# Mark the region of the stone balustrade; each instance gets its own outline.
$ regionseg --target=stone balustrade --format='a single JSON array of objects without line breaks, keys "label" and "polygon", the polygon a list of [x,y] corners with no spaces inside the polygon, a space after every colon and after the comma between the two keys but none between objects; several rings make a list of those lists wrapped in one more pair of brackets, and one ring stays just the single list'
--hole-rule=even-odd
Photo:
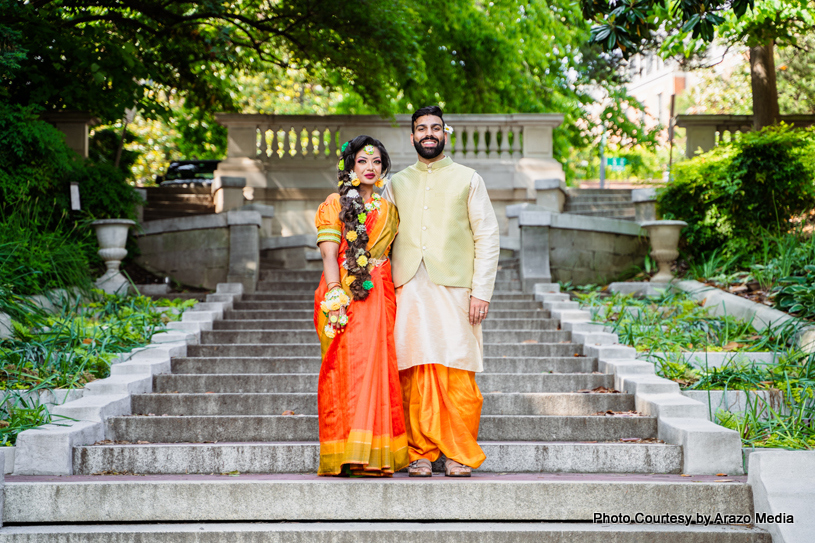
[{"label": "stone balustrade", "polygon": [[[225,211],[243,204],[247,200],[275,205],[274,235],[290,236],[316,233],[313,220],[317,207],[336,187],[336,164],[342,143],[361,134],[366,134],[381,140],[390,154],[393,172],[399,171],[416,161],[416,153],[410,141],[411,117],[402,114],[391,120],[373,116],[340,115],[318,116],[305,115],[217,114],[218,121],[228,128],[228,156],[218,167],[213,188],[217,211]],[[563,116],[559,114],[455,115],[445,115],[445,122],[455,130],[445,150],[454,160],[477,170],[484,178],[503,233],[507,232],[506,205],[537,201],[535,181],[541,179],[563,179],[563,169],[553,154],[553,129],[561,124]],[[232,186],[226,178],[246,178],[245,186]]]},{"label": "stone balustrade", "polygon": [[[753,130],[753,115],[676,115],[676,127],[686,128],[686,157],[693,157],[700,148],[702,153],[709,151],[718,145],[719,141],[725,141],[731,138],[733,134],[740,132],[748,132]],[[781,120],[786,123],[798,127],[806,127],[815,124],[815,115],[782,115]]]}]

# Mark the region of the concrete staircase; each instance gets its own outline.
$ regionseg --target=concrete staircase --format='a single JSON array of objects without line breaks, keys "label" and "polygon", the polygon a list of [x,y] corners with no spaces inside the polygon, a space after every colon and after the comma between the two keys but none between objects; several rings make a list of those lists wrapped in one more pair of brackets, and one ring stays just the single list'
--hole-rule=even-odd
[{"label": "concrete staircase", "polygon": [[485,324],[485,372],[477,377],[485,399],[479,439],[488,458],[471,479],[409,479],[403,472],[390,479],[319,478],[315,475],[318,463],[317,390],[319,347],[313,327],[313,294],[320,271],[263,270],[257,293],[245,296],[209,331],[202,331],[201,344],[187,347],[187,356],[172,359],[172,373],[154,376],[154,393],[132,396],[133,415],[108,418],[108,442],[74,448],[73,477],[8,477],[6,487],[5,523],[26,524],[0,529],[0,542],[135,542],[380,541],[384,540],[509,542],[522,541],[566,542],[652,541],[670,537],[676,542],[771,542],[767,533],[750,527],[669,524],[665,519],[644,525],[617,524],[625,519],[600,519],[606,523],[591,524],[595,512],[620,515],[653,514],[745,514],[753,512],[752,494],[743,477],[681,476],[682,447],[658,442],[656,418],[635,415],[632,395],[600,391],[614,387],[611,376],[597,372],[597,360],[587,357],[549,312],[577,307],[568,300],[540,304],[521,292],[517,269],[500,270],[490,318]]},{"label": "concrete staircase", "polygon": [[631,189],[569,189],[564,209],[565,213],[589,216],[610,218],[635,221],[635,209],[631,199]]},{"label": "concrete staircase", "polygon": [[146,187],[147,195],[143,218],[144,221],[172,218],[214,213],[215,207],[209,186],[188,185],[177,187],[172,186],[166,187]]}]

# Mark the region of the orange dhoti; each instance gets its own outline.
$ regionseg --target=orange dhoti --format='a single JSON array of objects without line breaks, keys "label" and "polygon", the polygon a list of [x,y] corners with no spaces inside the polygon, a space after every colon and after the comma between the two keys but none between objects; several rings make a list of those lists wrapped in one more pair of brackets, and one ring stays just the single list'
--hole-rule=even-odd
[{"label": "orange dhoti", "polygon": [[478,468],[486,458],[477,440],[483,398],[475,380],[475,372],[452,368],[437,364],[423,364],[400,371],[400,376],[406,428],[408,437],[410,462],[422,458],[434,461],[443,453],[446,457],[467,466]]}]

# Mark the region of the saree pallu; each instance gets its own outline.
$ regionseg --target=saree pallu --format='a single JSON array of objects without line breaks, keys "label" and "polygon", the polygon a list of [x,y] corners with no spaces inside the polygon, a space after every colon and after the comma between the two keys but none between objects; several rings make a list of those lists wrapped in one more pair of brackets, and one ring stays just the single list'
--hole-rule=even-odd
[{"label": "saree pallu", "polygon": [[[344,331],[331,338],[323,333],[328,317],[319,309],[327,289],[324,275],[315,294],[315,325],[321,340],[322,361],[318,384],[318,404],[320,447],[319,475],[338,475],[346,465],[347,472],[376,476],[388,476],[408,465],[408,450],[393,332],[396,309],[396,302],[389,259],[371,270],[373,288],[365,301],[352,301],[346,311],[349,320]],[[380,211],[369,213],[366,222],[370,240],[368,246],[372,261],[383,261],[396,233],[398,217],[394,208],[383,201]],[[341,282],[349,296],[347,272],[342,266],[347,243],[342,235],[339,251]],[[325,205],[338,208],[338,203],[328,200]],[[340,224],[334,224],[337,230],[342,231]]]}]

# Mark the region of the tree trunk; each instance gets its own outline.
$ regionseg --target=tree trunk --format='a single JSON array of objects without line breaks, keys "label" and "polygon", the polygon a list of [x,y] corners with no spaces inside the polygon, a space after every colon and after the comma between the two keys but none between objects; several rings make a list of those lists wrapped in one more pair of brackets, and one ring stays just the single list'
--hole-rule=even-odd
[{"label": "tree trunk", "polygon": [[750,48],[751,81],[752,93],[754,130],[759,130],[764,127],[776,124],[780,119],[777,87],[776,74],[774,62],[774,40],[770,40],[764,45]]}]

